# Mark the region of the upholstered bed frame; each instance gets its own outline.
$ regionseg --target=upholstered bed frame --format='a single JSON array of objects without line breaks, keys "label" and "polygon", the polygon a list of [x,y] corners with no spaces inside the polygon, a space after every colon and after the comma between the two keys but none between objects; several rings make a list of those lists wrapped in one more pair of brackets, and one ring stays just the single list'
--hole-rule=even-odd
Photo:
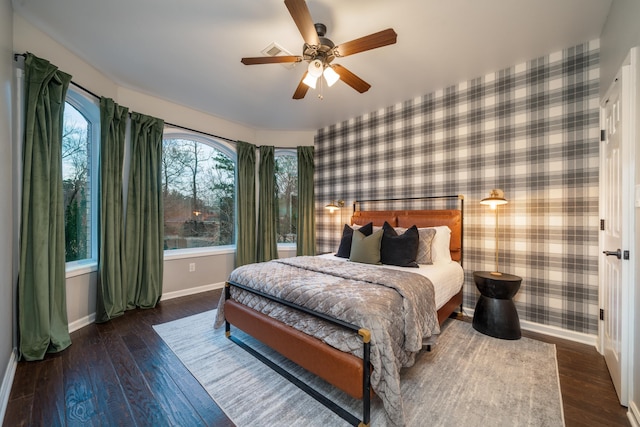
[{"label": "upholstered bed frame", "polygon": [[[373,393],[369,386],[370,366],[368,358],[370,332],[353,325],[346,325],[362,336],[365,359],[338,350],[319,340],[230,299],[229,286],[245,287],[228,282],[226,288],[225,315],[227,323],[227,336],[295,383],[296,381],[271,363],[267,363],[255,350],[250,349],[236,338],[231,336],[229,323],[259,340],[289,359],[355,398],[363,401],[363,419],[359,420],[324,397],[307,392],[353,425],[365,426],[369,424],[370,398]],[[461,263],[463,254],[462,247],[462,210],[396,210],[374,211],[354,211],[350,223],[362,225],[372,222],[374,226],[382,226],[385,221],[396,227],[409,227],[415,224],[419,227],[428,227],[446,225],[452,230],[450,248],[452,259]],[[438,310],[438,319],[441,324],[459,308],[462,312],[462,290]],[[307,310],[287,303],[295,309]],[[306,385],[296,384],[301,387]]]}]

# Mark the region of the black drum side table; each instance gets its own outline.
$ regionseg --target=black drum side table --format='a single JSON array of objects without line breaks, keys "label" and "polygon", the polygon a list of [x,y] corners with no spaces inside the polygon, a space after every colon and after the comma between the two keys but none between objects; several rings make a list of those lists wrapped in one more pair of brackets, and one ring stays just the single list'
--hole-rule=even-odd
[{"label": "black drum side table", "polygon": [[473,272],[474,281],[481,295],[476,305],[473,320],[473,328],[482,333],[496,338],[514,340],[522,338],[518,314],[512,299],[518,291],[523,278],[510,274],[494,275],[487,271]]}]

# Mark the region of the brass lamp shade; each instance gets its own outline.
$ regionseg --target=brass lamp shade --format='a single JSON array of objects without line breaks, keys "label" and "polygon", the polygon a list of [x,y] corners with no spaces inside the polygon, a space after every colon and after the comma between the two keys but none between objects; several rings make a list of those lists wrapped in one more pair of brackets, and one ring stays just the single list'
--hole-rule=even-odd
[{"label": "brass lamp shade", "polygon": [[325,209],[327,209],[332,213],[341,208],[344,207],[344,201],[342,200],[337,201],[337,203],[334,199],[333,201],[325,206]]},{"label": "brass lamp shade", "polygon": [[485,198],[480,201],[480,204],[489,205],[493,210],[497,206],[507,204],[508,202],[504,197],[504,192],[500,189],[493,189],[490,193],[489,197]]}]

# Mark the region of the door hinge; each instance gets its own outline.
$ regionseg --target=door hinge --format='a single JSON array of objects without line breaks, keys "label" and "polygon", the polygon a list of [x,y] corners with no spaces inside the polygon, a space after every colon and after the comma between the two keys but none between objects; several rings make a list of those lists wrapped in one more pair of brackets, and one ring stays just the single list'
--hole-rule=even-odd
[{"label": "door hinge", "polygon": [[600,309],[599,314],[599,318],[600,320],[604,320],[604,309]]},{"label": "door hinge", "polygon": [[628,250],[624,250],[626,251],[623,251],[623,259],[625,260],[629,260],[630,258],[630,254]]},{"label": "door hinge", "polygon": [[604,129],[602,129],[601,132],[600,137],[600,141],[604,142],[606,139],[606,133]]},{"label": "door hinge", "polygon": [[605,221],[604,219],[600,219],[600,230],[603,231],[605,230]]}]

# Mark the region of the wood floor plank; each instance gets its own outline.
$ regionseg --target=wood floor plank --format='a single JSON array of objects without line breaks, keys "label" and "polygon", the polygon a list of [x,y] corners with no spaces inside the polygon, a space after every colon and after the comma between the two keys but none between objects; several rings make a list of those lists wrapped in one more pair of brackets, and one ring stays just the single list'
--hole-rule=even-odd
[{"label": "wood floor plank", "polygon": [[[96,425],[98,419],[102,425],[163,426],[192,421],[209,426],[233,426],[231,422],[204,389],[154,331],[152,325],[167,322],[216,308],[221,289],[199,294],[163,301],[154,309],[132,310],[104,324],[90,325],[72,334],[73,345],[59,355],[50,355],[42,362],[19,362],[16,372],[3,426],[69,426],[82,419],[83,411],[96,413],[94,417],[82,425]],[[556,348],[566,426],[629,426],[625,408],[620,406],[602,356],[590,346],[540,334],[523,331],[523,336],[555,344]],[[65,396],[73,396],[78,400],[71,409],[66,410]],[[80,397],[91,394],[91,406]]]},{"label": "wood floor plank", "polygon": [[[69,369],[80,369],[87,382],[87,387],[90,388],[95,405],[91,414],[92,421],[99,426],[107,425],[112,426],[127,426],[135,424],[129,409],[129,405],[109,357],[104,357],[108,354],[108,350],[105,346],[96,326],[91,325],[83,328],[88,333],[81,335],[72,334],[75,348],[79,350],[72,361],[69,356]],[[72,416],[71,407],[67,404],[67,417],[70,420],[77,417]],[[83,411],[78,418],[82,420],[90,417]],[[65,365],[65,379],[68,375]],[[68,398],[70,389],[66,388]],[[88,425],[86,421],[81,425]]]},{"label": "wood floor plank", "polygon": [[127,335],[122,338],[133,356],[139,369],[143,374],[150,389],[156,398],[158,405],[162,407],[162,412],[167,415],[169,423],[172,425],[180,426],[203,425],[203,421],[189,402],[189,398],[183,394],[163,365],[162,360],[158,358],[156,354],[151,352],[144,342],[134,335]]},{"label": "wood floor plank", "polygon": [[162,407],[158,404],[145,379],[144,375],[140,371],[131,354],[119,335],[113,331],[101,334],[104,344],[109,350],[108,355],[118,377],[125,396],[129,404],[131,415],[137,425],[169,426],[168,418],[162,411]]},{"label": "wood floor plank", "polygon": [[213,404],[210,396],[201,384],[196,380],[188,369],[184,366],[173,352],[159,336],[155,332],[151,334],[144,334],[143,339],[149,348],[161,362],[182,393],[189,396],[194,409],[199,414],[205,426],[217,426],[221,427],[233,426],[232,422],[227,420],[226,415],[217,405]]},{"label": "wood floor plank", "polygon": [[34,393],[31,417],[32,425],[57,427],[66,425],[66,417],[64,401],[64,390],[62,366],[62,352],[54,355],[47,355],[43,361],[39,362],[25,362],[35,364],[34,368],[38,369],[38,377]]}]

